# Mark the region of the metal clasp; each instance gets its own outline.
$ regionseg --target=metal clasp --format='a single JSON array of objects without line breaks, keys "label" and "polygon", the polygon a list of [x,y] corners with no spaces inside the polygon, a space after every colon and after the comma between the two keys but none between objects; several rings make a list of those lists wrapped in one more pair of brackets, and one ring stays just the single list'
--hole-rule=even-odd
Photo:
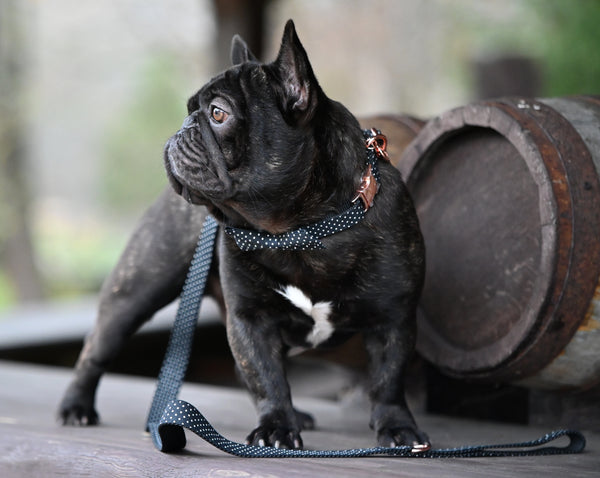
[{"label": "metal clasp", "polygon": [[432,446],[428,443],[423,444],[415,443],[412,446],[411,453],[416,454],[425,452],[430,450]]},{"label": "metal clasp", "polygon": [[366,140],[366,145],[367,149],[373,149],[379,158],[390,161],[387,151],[387,137],[373,127],[371,130],[373,136]]}]

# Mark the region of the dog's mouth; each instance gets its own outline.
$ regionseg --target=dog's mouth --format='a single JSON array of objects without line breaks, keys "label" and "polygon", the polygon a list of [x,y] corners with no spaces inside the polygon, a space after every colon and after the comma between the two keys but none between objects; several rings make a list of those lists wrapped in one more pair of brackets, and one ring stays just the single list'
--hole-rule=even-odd
[{"label": "dog's mouth", "polygon": [[209,201],[205,198],[201,196],[182,183],[176,178],[171,174],[169,174],[169,180],[171,185],[176,193],[180,195],[184,200],[191,204],[198,205],[206,205]]},{"label": "dog's mouth", "polygon": [[194,141],[193,137],[179,132],[167,141],[164,152],[164,162],[169,181],[175,192],[180,195],[190,203],[198,205],[205,205],[209,202],[224,200],[232,194],[232,181],[221,161],[211,160],[201,143]]}]

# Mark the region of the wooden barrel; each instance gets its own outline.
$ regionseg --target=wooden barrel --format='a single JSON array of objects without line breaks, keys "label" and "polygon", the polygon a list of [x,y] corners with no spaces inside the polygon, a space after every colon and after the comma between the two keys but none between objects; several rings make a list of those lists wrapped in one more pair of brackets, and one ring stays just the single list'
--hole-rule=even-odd
[{"label": "wooden barrel", "polygon": [[405,151],[399,165],[415,201],[427,248],[427,274],[419,315],[418,351],[426,358],[451,376],[488,381],[517,381],[529,377],[529,384],[546,387],[588,387],[600,379],[600,96],[545,99],[506,98],[480,102],[452,110],[428,122]]},{"label": "wooden barrel", "polygon": [[403,152],[408,145],[425,125],[425,121],[409,115],[403,114],[386,114],[384,115],[378,115],[359,118],[359,122],[362,128],[367,129],[375,128],[380,130],[387,137],[388,143],[387,148],[390,161],[397,167]]}]

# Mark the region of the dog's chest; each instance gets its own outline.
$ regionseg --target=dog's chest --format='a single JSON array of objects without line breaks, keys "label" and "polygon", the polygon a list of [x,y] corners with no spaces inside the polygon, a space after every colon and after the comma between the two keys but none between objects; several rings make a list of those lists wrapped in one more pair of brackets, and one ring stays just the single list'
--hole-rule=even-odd
[{"label": "dog's chest", "polygon": [[287,285],[276,290],[280,294],[307,317],[312,320],[312,326],[309,325],[309,330],[304,339],[311,347],[316,347],[330,339],[336,329],[332,319],[333,303],[323,301],[313,302],[310,297],[297,287],[292,285]]},{"label": "dog's chest", "polygon": [[261,254],[261,261],[254,264],[255,270],[261,271],[256,280],[250,287],[256,287],[256,296],[263,298],[260,307],[271,309],[272,316],[276,321],[284,342],[293,349],[297,347],[303,349],[337,345],[361,329],[361,296],[357,288],[357,280],[353,272],[355,265],[352,254],[347,254],[347,260],[341,261],[336,254],[319,255],[281,254],[277,251],[267,251]]}]

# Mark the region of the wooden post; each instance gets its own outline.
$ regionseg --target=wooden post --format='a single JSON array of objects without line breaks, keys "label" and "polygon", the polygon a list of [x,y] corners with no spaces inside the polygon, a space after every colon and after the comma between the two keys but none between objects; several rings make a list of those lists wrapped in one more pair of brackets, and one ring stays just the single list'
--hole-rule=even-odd
[{"label": "wooden post", "polygon": [[491,59],[473,61],[472,66],[475,78],[475,95],[477,99],[494,98],[504,96],[538,97],[541,93],[542,85],[542,75],[538,64],[533,59],[519,56],[502,56]]},{"label": "wooden post", "polygon": [[217,26],[216,46],[216,65],[218,69],[222,70],[230,66],[230,46],[233,35],[238,34],[245,40],[251,50],[257,58],[261,58],[263,51],[264,13],[269,0],[214,0]]}]

